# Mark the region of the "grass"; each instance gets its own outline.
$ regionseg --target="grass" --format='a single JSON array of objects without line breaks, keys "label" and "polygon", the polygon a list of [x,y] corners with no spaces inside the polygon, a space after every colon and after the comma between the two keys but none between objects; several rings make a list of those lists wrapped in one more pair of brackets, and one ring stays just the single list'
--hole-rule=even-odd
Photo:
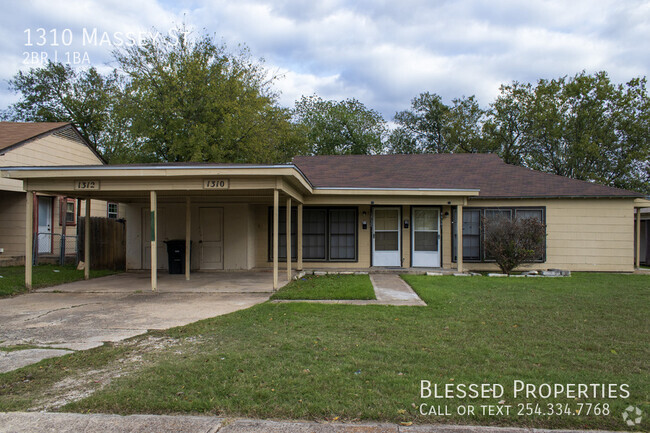
[{"label": "grass", "polygon": [[272,296],[272,299],[291,300],[322,300],[326,299],[337,300],[367,300],[376,299],[373,287],[368,275],[327,275],[323,276],[307,276],[291,282],[283,287]]},{"label": "grass", "polygon": [[[33,267],[33,288],[42,288],[75,281],[84,279],[84,271],[77,270],[75,266],[71,265],[60,266],[56,265],[39,265]],[[24,266],[12,266],[8,267],[0,267],[0,297],[11,296],[25,292]],[[114,271],[106,270],[91,270],[90,277],[94,278],[114,274]]]},{"label": "grass", "polygon": [[[263,304],[242,311],[153,334],[172,338],[180,344],[152,352],[148,365],[135,373],[117,378],[103,390],[64,407],[65,411],[120,413],[198,413],[263,418],[370,420],[398,422],[483,424],[549,428],[632,429],[622,422],[621,414],[628,405],[639,406],[647,415],[650,398],[650,276],[634,275],[576,274],[569,278],[512,279],[404,276],[429,306],[413,307],[331,305],[303,303]],[[497,383],[504,385],[506,404],[562,402],[573,410],[586,400],[515,398],[511,392],[514,379],[533,384],[610,383],[629,384],[629,399],[588,399],[593,403],[610,404],[610,415],[518,416],[514,415],[424,416],[418,410],[420,403],[448,406],[452,413],[460,404],[497,404],[496,399],[421,399],[419,386],[422,379],[441,384]],[[119,348],[109,346],[46,361],[0,376],[0,411],[27,409],[28,403],[86,363],[96,369],[122,355]]]}]

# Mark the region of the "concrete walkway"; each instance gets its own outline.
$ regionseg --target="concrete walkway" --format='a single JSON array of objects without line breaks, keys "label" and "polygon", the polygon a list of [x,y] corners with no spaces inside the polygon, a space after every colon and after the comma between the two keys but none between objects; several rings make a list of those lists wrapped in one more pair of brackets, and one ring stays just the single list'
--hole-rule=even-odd
[{"label": "concrete walkway", "polygon": [[496,433],[583,433],[587,430],[546,430],[526,428],[449,425],[430,424],[406,426],[384,423],[326,423],[291,421],[275,421],[240,419],[231,419],[201,416],[133,415],[129,416],[90,414],[23,412],[0,413],[0,432],[25,433],[37,432],[50,433],[102,432],[119,433],[151,432],[164,433],[180,432],[191,433],[339,433],[347,432],[366,433],[475,433],[483,432]]},{"label": "concrete walkway", "polygon": [[281,303],[304,302],[330,304],[367,305],[382,305],[405,306],[426,306],[426,303],[413,291],[411,287],[396,274],[368,274],[373,285],[376,298],[375,300],[274,300],[273,303]]},{"label": "concrete walkway", "polygon": [[370,274],[370,279],[373,285],[378,303],[384,305],[427,306],[412,289],[406,282],[401,279],[399,275],[393,274]]}]

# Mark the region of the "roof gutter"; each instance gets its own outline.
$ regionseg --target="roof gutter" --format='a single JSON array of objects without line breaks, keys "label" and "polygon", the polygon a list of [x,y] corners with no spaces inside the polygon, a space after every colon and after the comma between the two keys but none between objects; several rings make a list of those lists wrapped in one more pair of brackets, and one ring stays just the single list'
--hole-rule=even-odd
[{"label": "roof gutter", "polygon": [[333,190],[337,191],[339,190],[344,191],[348,190],[375,191],[413,191],[450,192],[478,192],[481,190],[477,188],[407,188],[385,187],[387,188],[379,187],[314,187],[314,190]]}]

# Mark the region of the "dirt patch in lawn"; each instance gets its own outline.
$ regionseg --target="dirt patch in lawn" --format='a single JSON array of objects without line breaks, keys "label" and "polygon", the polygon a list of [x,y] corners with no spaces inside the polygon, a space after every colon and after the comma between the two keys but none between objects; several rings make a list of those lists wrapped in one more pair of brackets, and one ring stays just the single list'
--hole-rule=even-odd
[{"label": "dirt patch in lawn", "polygon": [[171,349],[176,354],[183,354],[192,351],[192,346],[199,341],[196,337],[181,339],[153,336],[114,343],[114,346],[128,349],[125,355],[115,360],[111,361],[102,368],[84,369],[75,372],[41,391],[35,405],[27,410],[32,411],[55,411],[69,403],[80,400],[87,397],[109,385],[115,379],[132,374],[155,363],[157,359],[156,355]]}]

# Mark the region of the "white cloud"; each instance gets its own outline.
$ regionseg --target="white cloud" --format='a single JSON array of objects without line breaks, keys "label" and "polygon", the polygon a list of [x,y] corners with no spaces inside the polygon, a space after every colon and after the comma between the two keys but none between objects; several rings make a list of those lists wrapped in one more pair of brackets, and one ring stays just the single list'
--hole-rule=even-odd
[{"label": "white cloud", "polygon": [[[407,108],[411,99],[423,90],[439,93],[446,100],[475,93],[484,106],[497,94],[499,85],[513,80],[528,81],[574,74],[584,69],[588,72],[607,70],[615,81],[626,81],[634,76],[647,75],[650,67],[650,3],[634,0],[603,0],[595,7],[591,0],[564,1],[558,0],[504,0],[493,2],[474,0],[449,1],[407,0],[400,2],[379,0],[305,2],[301,0],[245,0],[234,2],[226,0],[185,0],[180,2],[75,0],[70,2],[39,1],[35,2],[15,2],[0,19],[0,50],[5,61],[0,69],[0,79],[8,79],[21,66],[19,55],[23,49],[25,27],[70,28],[79,33],[83,27],[95,27],[108,32],[147,30],[154,26],[163,30],[183,21],[200,31],[204,28],[233,47],[240,43],[248,44],[254,56],[265,57],[269,69],[281,71],[285,77],[277,83],[283,105],[290,106],[302,95],[316,94],[329,99],[356,98],[390,118],[397,111]],[[88,47],[93,63],[100,64],[110,59],[110,50],[105,47]],[[7,104],[6,94],[0,89],[0,107]]]}]

